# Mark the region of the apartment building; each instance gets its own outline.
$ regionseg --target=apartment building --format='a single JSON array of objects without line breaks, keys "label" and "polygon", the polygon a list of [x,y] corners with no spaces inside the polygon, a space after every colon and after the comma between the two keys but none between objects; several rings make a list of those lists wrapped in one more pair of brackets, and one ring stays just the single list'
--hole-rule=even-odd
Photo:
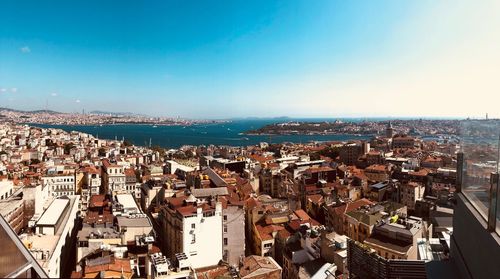
[{"label": "apartment building", "polygon": [[185,253],[194,268],[204,267],[218,264],[223,257],[223,220],[222,205],[220,202],[210,203],[201,203],[192,195],[185,197],[178,197],[166,198],[167,205],[163,206],[160,210],[158,219],[159,219],[161,232],[159,233],[163,238],[164,247],[167,252],[166,256],[174,260],[177,253]]},{"label": "apartment building", "polygon": [[75,179],[75,174],[65,174],[55,173],[53,174],[47,174],[42,177],[42,183],[44,187],[48,187],[49,196],[54,197],[59,197],[65,195],[75,195],[75,190],[76,186]]},{"label": "apartment building", "polygon": [[102,161],[103,172],[102,178],[103,182],[102,184],[104,187],[105,193],[112,193],[121,192],[126,189],[126,177],[124,171],[124,167],[115,163],[111,163],[107,158]]},{"label": "apartment building", "polygon": [[408,210],[412,210],[411,211],[415,210],[415,207],[416,201],[420,200],[424,197],[425,188],[423,184],[416,182],[407,182],[409,183],[404,183],[400,185],[399,184],[400,190],[399,192],[400,196],[400,201],[403,205],[407,206]]}]

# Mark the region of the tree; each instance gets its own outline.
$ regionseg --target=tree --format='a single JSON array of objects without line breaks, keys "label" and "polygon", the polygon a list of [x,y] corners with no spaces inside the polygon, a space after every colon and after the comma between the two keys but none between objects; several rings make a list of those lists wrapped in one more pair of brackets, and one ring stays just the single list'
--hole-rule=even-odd
[{"label": "tree", "polygon": [[273,152],[275,157],[281,157],[281,144],[270,144],[266,149],[266,151]]},{"label": "tree", "polygon": [[64,145],[64,152],[65,154],[69,154],[71,149],[75,146],[74,145],[73,143],[67,143],[65,144]]},{"label": "tree", "polygon": [[152,145],[151,149],[156,152],[159,152],[160,156],[160,157],[164,157],[166,153],[165,149],[157,145],[153,146]]},{"label": "tree", "polygon": [[320,154],[317,152],[313,152],[309,154],[310,158],[310,160],[314,161],[316,160],[320,160]]},{"label": "tree", "polygon": [[128,140],[124,140],[123,143],[124,146],[127,147],[131,146],[134,144]]},{"label": "tree", "polygon": [[106,156],[106,151],[102,146],[100,149],[99,147],[98,154],[98,155],[102,157]]}]

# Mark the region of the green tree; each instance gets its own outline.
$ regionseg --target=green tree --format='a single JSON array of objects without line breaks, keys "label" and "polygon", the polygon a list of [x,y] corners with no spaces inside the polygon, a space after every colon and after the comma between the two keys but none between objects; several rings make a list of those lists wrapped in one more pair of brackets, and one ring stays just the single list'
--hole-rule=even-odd
[{"label": "green tree", "polygon": [[151,150],[152,150],[156,152],[159,152],[160,156],[160,157],[164,157],[166,153],[165,149],[157,145],[153,146],[152,145]]},{"label": "green tree", "polygon": [[131,143],[133,142],[131,142],[128,140],[124,140],[123,143],[124,146],[127,147],[134,145]]},{"label": "green tree", "polygon": [[64,152],[65,154],[69,154],[71,149],[75,146],[74,145],[73,143],[67,143],[65,144],[64,145]]}]

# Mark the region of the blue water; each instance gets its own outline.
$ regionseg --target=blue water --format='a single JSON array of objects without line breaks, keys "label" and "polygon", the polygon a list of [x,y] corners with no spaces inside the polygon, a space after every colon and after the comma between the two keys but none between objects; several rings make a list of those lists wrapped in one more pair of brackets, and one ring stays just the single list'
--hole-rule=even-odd
[{"label": "blue water", "polygon": [[[91,134],[103,139],[124,139],[130,141],[136,145],[149,145],[150,137],[152,145],[158,145],[167,148],[178,148],[183,145],[208,145],[212,144],[217,145],[242,146],[254,145],[262,142],[281,143],[285,142],[304,143],[314,141],[342,141],[355,139],[360,140],[372,138],[369,136],[345,135],[275,135],[271,136],[263,135],[246,135],[240,134],[250,130],[257,129],[265,125],[278,122],[283,122],[283,120],[234,120],[228,123],[206,124],[200,124],[189,126],[162,126],[121,124],[97,126],[73,125],[50,125],[38,124],[34,126],[46,128],[58,128],[67,131],[78,131]],[[320,119],[308,119],[308,121],[317,121]]]}]

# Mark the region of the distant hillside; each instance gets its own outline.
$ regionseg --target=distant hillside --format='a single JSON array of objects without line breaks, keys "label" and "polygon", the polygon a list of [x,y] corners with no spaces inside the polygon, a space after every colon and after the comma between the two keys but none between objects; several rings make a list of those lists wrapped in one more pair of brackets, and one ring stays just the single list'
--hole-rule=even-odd
[{"label": "distant hillside", "polygon": [[44,113],[59,114],[64,114],[64,113],[51,110],[36,110],[32,111],[28,111],[28,113]]},{"label": "distant hillside", "polygon": [[8,108],[0,107],[0,111],[6,111],[22,113],[36,114],[43,113],[59,114],[63,114],[63,113],[50,110],[41,110],[25,111],[21,110],[13,109]]}]

